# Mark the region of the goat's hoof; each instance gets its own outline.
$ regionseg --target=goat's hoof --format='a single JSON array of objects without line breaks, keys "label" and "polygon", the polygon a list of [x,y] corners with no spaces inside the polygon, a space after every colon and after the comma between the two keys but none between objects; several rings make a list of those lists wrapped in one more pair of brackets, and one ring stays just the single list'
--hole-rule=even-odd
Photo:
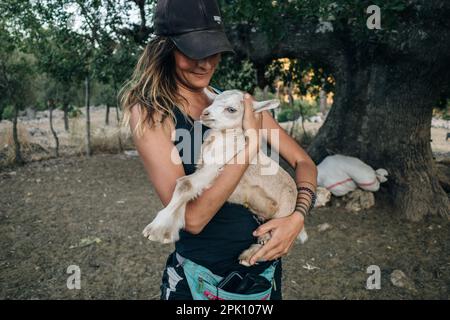
[{"label": "goat's hoof", "polygon": [[242,266],[243,265],[247,267],[250,267],[251,266],[249,262],[245,260],[239,260],[239,262]]},{"label": "goat's hoof", "polygon": [[143,231],[143,235],[150,240],[158,242],[165,244],[169,243],[173,243],[179,239],[179,229],[183,226],[180,226],[178,222],[170,218],[171,216],[164,213],[165,212],[160,212],[152,222],[148,225],[147,225]]},{"label": "goat's hoof", "polygon": [[153,222],[148,225],[147,225],[143,231],[143,235],[147,238],[152,241],[159,242],[165,244],[172,243],[178,240],[179,236],[178,234],[178,230],[174,230],[173,227],[169,228],[162,227],[156,226],[155,227],[154,222]]},{"label": "goat's hoof", "polygon": [[250,260],[253,255],[263,246],[259,244],[252,244],[252,246],[241,253],[238,259],[240,264],[246,266],[250,266]]},{"label": "goat's hoof", "polygon": [[258,244],[263,245],[267,243],[270,239],[271,238],[271,234],[268,232],[258,237]]}]

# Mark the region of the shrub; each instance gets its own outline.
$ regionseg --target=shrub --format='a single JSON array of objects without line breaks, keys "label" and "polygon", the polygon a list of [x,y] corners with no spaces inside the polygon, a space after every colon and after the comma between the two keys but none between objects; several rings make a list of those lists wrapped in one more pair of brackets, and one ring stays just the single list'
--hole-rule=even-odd
[{"label": "shrub", "polygon": [[3,119],[12,120],[14,116],[14,107],[10,105],[8,105],[3,109],[2,118]]},{"label": "shrub", "polygon": [[81,114],[82,116],[82,111],[78,107],[71,105],[70,105],[68,109],[68,117],[71,118],[78,118]]},{"label": "shrub", "polygon": [[300,112],[300,108],[305,117],[305,118],[310,117],[316,115],[319,111],[317,102],[315,102],[315,101],[311,103],[305,100],[298,100],[294,101],[294,107],[298,109]]},{"label": "shrub", "polygon": [[48,107],[46,103],[42,101],[38,101],[40,102],[37,102],[35,106],[37,112],[38,111],[47,111],[48,109]]},{"label": "shrub", "polygon": [[281,122],[292,121],[296,119],[300,116],[300,112],[297,110],[295,110],[286,108],[284,109],[283,109],[278,113],[277,118],[278,122]]}]

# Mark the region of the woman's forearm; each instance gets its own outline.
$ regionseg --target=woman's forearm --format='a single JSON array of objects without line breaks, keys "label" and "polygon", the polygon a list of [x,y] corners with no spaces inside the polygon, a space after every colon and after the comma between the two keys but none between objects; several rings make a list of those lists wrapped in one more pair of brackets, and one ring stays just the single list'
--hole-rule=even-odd
[{"label": "woman's forearm", "polygon": [[236,188],[249,165],[251,159],[257,154],[258,146],[252,143],[246,145],[245,149],[240,152],[244,152],[245,161],[241,160],[243,155],[239,153],[229,162],[224,165],[223,169],[210,188],[203,191],[199,197],[187,203],[185,214],[185,230],[194,234],[198,234],[207,224],[227,200]]},{"label": "woman's forearm", "polygon": [[318,173],[316,165],[311,161],[299,161],[296,163],[295,174],[296,178],[295,179],[297,186],[303,186],[308,187],[315,191],[317,187],[317,177]]},{"label": "woman's forearm", "polygon": [[[318,173],[316,165],[311,161],[296,161],[295,176],[296,176],[295,180],[298,187],[305,187],[309,189],[315,193],[317,188],[317,175]],[[297,206],[299,203],[303,210],[301,211],[307,212],[312,202],[312,198],[310,194],[302,190],[302,194],[297,195]]]}]

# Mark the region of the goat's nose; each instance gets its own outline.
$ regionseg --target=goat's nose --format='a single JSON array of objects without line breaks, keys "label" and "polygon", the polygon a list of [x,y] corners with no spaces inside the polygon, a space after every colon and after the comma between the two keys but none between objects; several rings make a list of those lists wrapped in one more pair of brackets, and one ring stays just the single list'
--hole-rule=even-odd
[{"label": "goat's nose", "polygon": [[204,110],[202,113],[203,116],[208,116],[210,112],[208,110]]}]

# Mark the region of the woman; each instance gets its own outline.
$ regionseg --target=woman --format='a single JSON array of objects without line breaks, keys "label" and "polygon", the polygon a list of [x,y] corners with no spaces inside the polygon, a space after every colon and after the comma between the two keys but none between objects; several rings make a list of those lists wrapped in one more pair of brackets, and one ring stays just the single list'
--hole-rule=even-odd
[{"label": "woman", "polygon": [[[192,139],[191,158],[182,162],[182,150],[175,153],[177,159],[171,159],[172,150],[180,140],[171,134],[177,129],[186,129],[192,132],[193,126],[205,108],[211,103],[205,90],[213,90],[209,84],[223,52],[233,52],[224,32],[220,13],[216,1],[188,0],[160,0],[157,5],[154,24],[156,37],[149,42],[140,58],[129,86],[125,88],[123,96],[124,122],[129,124],[133,133],[133,139],[149,178],[164,206],[168,204],[175,188],[177,178],[194,173],[198,152]],[[221,277],[225,277],[235,271],[251,275],[259,275],[271,266],[275,271],[271,299],[281,299],[281,266],[280,257],[287,254],[303,226],[304,215],[313,204],[316,185],[317,170],[313,162],[305,152],[278,124],[267,111],[259,114],[252,113],[252,97],[246,94],[243,128],[246,132],[255,131],[259,134],[259,129],[279,130],[279,142],[271,144],[296,170],[296,181],[300,188],[296,209],[289,217],[271,220],[261,226],[245,206],[226,202],[237,185],[252,159],[258,151],[259,145],[250,139],[245,149],[246,162],[242,164],[234,161],[226,165],[211,187],[206,190],[197,198],[186,205],[185,229],[180,231],[180,240],[175,243],[175,252],[168,257],[161,284],[161,299],[193,299],[181,259],[187,259]],[[273,237],[251,259],[252,266],[246,268],[238,263],[239,254],[255,242],[257,237],[269,231]],[[202,124],[202,133],[209,129]],[[271,135],[267,134],[269,144]]]}]

